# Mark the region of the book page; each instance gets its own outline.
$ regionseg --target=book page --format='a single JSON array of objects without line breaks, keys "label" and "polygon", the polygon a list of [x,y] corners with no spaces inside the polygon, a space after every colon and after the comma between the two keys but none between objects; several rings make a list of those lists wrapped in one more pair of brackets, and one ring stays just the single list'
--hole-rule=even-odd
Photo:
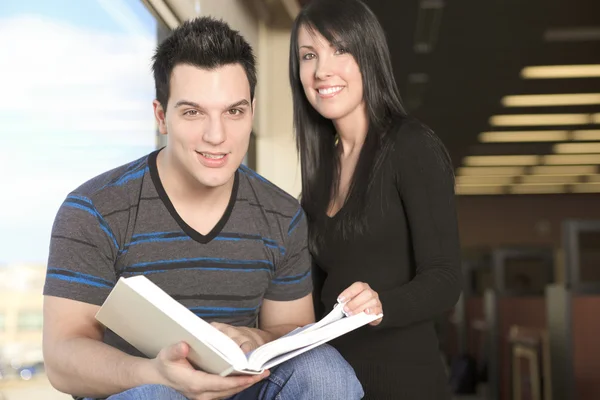
[{"label": "book page", "polygon": [[[336,304],[331,312],[322,319],[316,323],[312,323],[295,329],[282,336],[278,340],[288,337],[315,330],[320,328],[331,323],[339,320],[345,317],[343,310],[343,303],[341,307],[336,307],[340,304]],[[245,354],[248,360],[251,356],[258,348]]]},{"label": "book page", "polygon": [[278,365],[292,358],[310,350],[323,344],[329,340],[327,338],[307,346],[282,354],[271,359],[265,364],[263,366],[263,370],[266,370]]},{"label": "book page", "polygon": [[[333,308],[333,310],[326,315],[326,316],[316,323],[305,327],[308,329],[303,329],[302,332],[307,332],[319,329],[322,327],[346,317],[346,316],[343,310],[345,303],[336,303]],[[296,333],[301,333],[300,331]]]},{"label": "book page", "polygon": [[[318,343],[324,343],[346,333],[369,323],[381,317],[383,315],[371,315],[364,312],[350,317],[345,317],[315,330],[306,330],[291,336],[285,336],[264,345],[255,350],[249,357],[249,368],[258,370],[270,360],[278,356]],[[270,362],[269,365],[274,365]]]}]

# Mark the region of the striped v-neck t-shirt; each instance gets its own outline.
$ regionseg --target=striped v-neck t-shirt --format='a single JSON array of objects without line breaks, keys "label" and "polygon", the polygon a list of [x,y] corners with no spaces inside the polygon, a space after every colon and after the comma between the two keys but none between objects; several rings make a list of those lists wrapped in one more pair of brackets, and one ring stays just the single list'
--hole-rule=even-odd
[{"label": "striped v-neck t-shirt", "polygon": [[[71,299],[101,306],[119,278],[144,275],[197,315],[209,322],[216,321],[238,326],[255,326],[263,299],[287,301],[302,298],[312,292],[311,259],[307,247],[307,227],[304,213],[295,199],[247,167],[241,166],[236,172],[230,201],[222,218],[208,234],[203,235],[191,228],[177,213],[162,185],[157,170],[157,150],[141,159],[107,172],[87,182],[68,195],[58,211],[53,227],[44,294]],[[137,351],[113,333],[107,330],[103,341],[131,354],[140,355]]]}]

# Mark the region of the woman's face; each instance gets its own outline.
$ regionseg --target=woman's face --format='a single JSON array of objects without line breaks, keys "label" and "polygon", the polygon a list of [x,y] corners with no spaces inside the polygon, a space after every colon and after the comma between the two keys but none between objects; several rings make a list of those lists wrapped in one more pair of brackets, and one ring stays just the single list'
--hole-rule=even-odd
[{"label": "woman's face", "polygon": [[357,112],[363,112],[363,91],[362,76],[358,64],[352,55],[343,49],[335,47],[316,30],[310,31],[303,25],[298,32],[298,51],[300,79],[306,96],[311,105],[324,117],[333,120],[339,120]]}]

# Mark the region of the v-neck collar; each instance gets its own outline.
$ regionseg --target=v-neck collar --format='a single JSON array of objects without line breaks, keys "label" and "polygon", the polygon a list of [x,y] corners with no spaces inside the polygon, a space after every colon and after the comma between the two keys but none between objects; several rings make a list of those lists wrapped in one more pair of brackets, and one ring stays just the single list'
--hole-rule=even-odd
[{"label": "v-neck collar", "polygon": [[204,235],[194,229],[183,220],[176,210],[165,190],[159,176],[157,164],[157,157],[162,148],[151,153],[148,158],[148,162],[151,178],[154,185],[161,200],[169,212],[184,232],[197,242],[204,244],[208,243],[216,237],[220,233],[230,217],[236,200],[239,184],[239,170],[235,171],[234,181],[228,205],[224,213],[220,219],[211,230],[208,234]]}]

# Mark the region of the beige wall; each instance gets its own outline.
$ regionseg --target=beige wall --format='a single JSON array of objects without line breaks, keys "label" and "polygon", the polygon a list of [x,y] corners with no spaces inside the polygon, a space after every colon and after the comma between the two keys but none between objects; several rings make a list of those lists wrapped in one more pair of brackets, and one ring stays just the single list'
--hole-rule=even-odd
[{"label": "beige wall", "polygon": [[293,133],[292,110],[292,101],[288,78],[288,58],[290,35],[288,29],[271,28],[261,25],[260,33],[259,58],[259,84],[261,88],[258,99],[258,111],[259,123],[257,127],[257,168],[258,172],[295,197],[299,195],[301,190],[300,171]]},{"label": "beige wall", "polygon": [[292,118],[292,103],[287,74],[288,67],[289,27],[271,27],[259,20],[251,10],[251,0],[198,0],[200,13],[196,14],[196,0],[169,0],[172,9],[182,19],[192,18],[198,15],[208,15],[223,19],[242,34],[254,48],[258,63],[257,105],[254,128],[257,136],[256,146],[257,150],[257,172],[297,198],[300,193],[300,173],[293,135]]}]

